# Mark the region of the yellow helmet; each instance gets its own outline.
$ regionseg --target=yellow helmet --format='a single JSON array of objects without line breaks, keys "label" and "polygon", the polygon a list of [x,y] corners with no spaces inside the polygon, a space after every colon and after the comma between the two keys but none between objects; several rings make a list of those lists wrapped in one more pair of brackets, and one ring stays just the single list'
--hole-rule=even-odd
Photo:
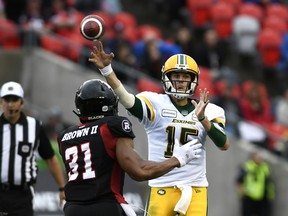
[{"label": "yellow helmet", "polygon": [[[178,99],[182,99],[193,95],[196,90],[198,83],[198,79],[200,72],[199,68],[195,60],[191,57],[185,54],[176,54],[167,59],[162,68],[162,82],[165,93],[173,96]],[[175,89],[170,79],[170,76],[172,72],[176,72],[187,73],[191,74],[192,79],[186,91],[177,91],[176,87]]]}]

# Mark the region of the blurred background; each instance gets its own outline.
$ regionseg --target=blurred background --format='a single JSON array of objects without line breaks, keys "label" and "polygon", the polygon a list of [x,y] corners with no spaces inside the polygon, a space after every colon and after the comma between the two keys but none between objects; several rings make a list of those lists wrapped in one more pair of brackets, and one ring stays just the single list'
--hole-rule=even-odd
[{"label": "blurred background", "polygon": [[[25,91],[25,111],[43,121],[54,147],[57,153],[57,144],[55,140],[59,131],[68,126],[78,122],[78,118],[73,113],[75,91],[84,80],[95,78],[103,79],[99,72],[88,60],[93,43],[83,38],[79,31],[79,24],[84,16],[96,13],[106,21],[106,35],[101,39],[107,52],[114,52],[115,56],[113,67],[118,76],[130,91],[134,93],[147,90],[162,93],[161,76],[161,67],[167,58],[176,53],[184,53],[193,57],[197,62],[201,71],[198,89],[207,87],[210,93],[211,101],[225,109],[226,115],[227,129],[232,145],[228,152],[220,152],[208,139],[207,144],[207,172],[209,183],[209,216],[239,216],[240,198],[236,190],[235,181],[239,165],[248,159],[254,149],[259,150],[264,159],[271,165],[271,171],[275,184],[275,198],[273,202],[273,216],[288,215],[288,189],[287,185],[288,173],[287,161],[288,157],[288,1],[280,0],[155,0],[148,1],[138,0],[0,0],[0,85],[11,80],[21,83]],[[58,205],[58,191],[43,163],[39,159],[40,173],[36,190],[35,207],[36,216],[63,215]],[[147,182],[134,182],[127,176],[125,194],[127,201],[132,204],[138,215],[143,215],[148,192]],[[136,136],[136,149],[143,157],[147,158],[146,133],[136,119],[130,117]],[[120,114],[127,115],[125,110],[120,104]]]}]

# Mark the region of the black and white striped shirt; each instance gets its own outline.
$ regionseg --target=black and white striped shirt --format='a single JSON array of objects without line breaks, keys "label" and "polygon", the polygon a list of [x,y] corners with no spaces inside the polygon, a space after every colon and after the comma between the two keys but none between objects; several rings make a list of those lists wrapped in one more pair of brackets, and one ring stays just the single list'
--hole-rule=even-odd
[{"label": "black and white striped shirt", "polygon": [[49,140],[47,136],[41,123],[36,119],[32,117],[24,115],[22,112],[20,118],[16,124],[12,124],[5,119],[3,114],[1,115],[0,120],[0,184],[7,183],[10,185],[16,185],[32,184],[36,182],[37,172],[36,156],[38,151],[40,156],[44,159],[48,159],[52,157],[54,153]]}]

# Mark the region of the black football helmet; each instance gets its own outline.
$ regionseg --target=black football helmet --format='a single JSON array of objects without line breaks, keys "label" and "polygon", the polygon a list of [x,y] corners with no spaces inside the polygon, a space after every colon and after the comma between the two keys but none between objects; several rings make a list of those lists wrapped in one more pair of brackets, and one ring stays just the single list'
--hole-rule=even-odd
[{"label": "black football helmet", "polygon": [[102,118],[106,116],[112,116],[118,114],[118,104],[119,98],[114,92],[112,88],[107,84],[99,79],[90,79],[92,80],[85,81],[78,89],[75,96],[75,105],[78,110],[73,112],[79,117],[81,122],[86,122],[96,120]]}]

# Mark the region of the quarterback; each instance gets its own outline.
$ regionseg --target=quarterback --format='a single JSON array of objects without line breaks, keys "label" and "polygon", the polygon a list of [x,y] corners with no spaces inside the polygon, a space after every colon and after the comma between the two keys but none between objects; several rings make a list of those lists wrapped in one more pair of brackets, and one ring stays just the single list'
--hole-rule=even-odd
[{"label": "quarterback", "polygon": [[112,68],[111,63],[114,57],[113,53],[108,54],[104,52],[101,41],[94,41],[95,45],[91,53],[89,61],[94,63],[98,68],[108,83],[119,97],[121,104],[142,123],[146,131],[149,145],[148,148],[148,154],[149,160],[162,161],[172,156],[175,140],[178,140],[183,145],[192,140],[196,139],[203,145],[200,158],[189,162],[186,166],[173,170],[166,174],[158,178],[149,181],[148,183],[151,189],[148,203],[147,204],[147,215],[158,216],[173,216],[177,215],[196,216],[206,216],[208,204],[207,202],[208,196],[207,192],[208,184],[206,173],[206,160],[205,141],[208,135],[216,146],[221,150],[228,150],[230,143],[225,131],[225,113],[223,108],[209,102],[209,91],[206,89],[199,89],[201,96],[197,99],[192,97],[196,90],[200,76],[200,72],[197,64],[192,57],[184,54],[180,54],[174,55],[167,59],[162,68],[162,81],[165,94],[160,94],[152,92],[142,92],[136,95],[129,93],[123,86],[121,82],[117,77]]}]

